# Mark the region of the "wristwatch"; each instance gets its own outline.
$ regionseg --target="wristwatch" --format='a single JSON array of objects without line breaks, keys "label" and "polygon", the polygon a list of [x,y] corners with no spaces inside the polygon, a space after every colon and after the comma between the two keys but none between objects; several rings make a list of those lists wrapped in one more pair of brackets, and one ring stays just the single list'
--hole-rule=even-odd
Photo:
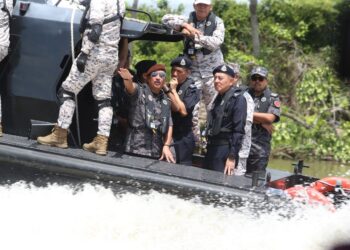
[{"label": "wristwatch", "polygon": [[164,85],[163,90],[165,94],[168,94],[171,90],[168,86]]}]

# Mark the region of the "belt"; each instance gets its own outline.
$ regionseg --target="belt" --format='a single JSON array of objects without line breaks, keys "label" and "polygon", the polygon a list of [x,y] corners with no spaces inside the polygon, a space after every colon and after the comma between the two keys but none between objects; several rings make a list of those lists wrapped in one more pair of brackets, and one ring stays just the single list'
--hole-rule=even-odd
[{"label": "belt", "polygon": [[[121,16],[118,14],[109,18],[104,19],[103,25],[110,23],[117,20],[121,19]],[[86,28],[87,26],[87,28],[91,28],[91,24],[87,24]]]},{"label": "belt", "polygon": [[219,138],[209,138],[208,141],[208,145],[228,145],[230,144],[229,139]]}]

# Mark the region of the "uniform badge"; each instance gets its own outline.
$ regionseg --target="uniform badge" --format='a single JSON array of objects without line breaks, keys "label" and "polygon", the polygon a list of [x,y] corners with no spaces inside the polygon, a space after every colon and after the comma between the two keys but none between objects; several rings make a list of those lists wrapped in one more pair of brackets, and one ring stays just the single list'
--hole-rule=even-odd
[{"label": "uniform badge", "polygon": [[280,106],[280,101],[274,101],[273,103],[275,107],[279,108]]},{"label": "uniform badge", "polygon": [[212,24],[209,20],[206,24],[207,27],[211,26],[211,24]]},{"label": "uniform badge", "polygon": [[184,92],[181,90],[180,90],[178,91],[178,95],[180,95]]},{"label": "uniform badge", "polygon": [[167,105],[167,101],[165,100],[163,100],[163,104],[166,105]]},{"label": "uniform badge", "polygon": [[149,101],[153,101],[153,97],[150,95],[148,95],[148,97]]},{"label": "uniform badge", "polygon": [[266,100],[266,97],[262,97],[261,100],[261,102],[266,102],[267,98]]},{"label": "uniform badge", "polygon": [[186,66],[186,62],[183,58],[180,63],[181,66]]},{"label": "uniform badge", "polygon": [[221,70],[225,72],[227,71],[227,69],[226,65],[225,65],[221,67]]},{"label": "uniform badge", "polygon": [[194,55],[194,49],[188,49],[188,54],[190,55]]}]

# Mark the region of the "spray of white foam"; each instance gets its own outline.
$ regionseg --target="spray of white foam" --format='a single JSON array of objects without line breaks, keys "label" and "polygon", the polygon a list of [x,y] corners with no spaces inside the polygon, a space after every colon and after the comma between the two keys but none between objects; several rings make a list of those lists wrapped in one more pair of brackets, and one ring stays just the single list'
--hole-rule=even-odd
[{"label": "spray of white foam", "polygon": [[239,212],[236,208],[210,206],[183,200],[173,196],[154,192],[144,195],[129,193],[117,196],[110,190],[100,186],[85,185],[81,190],[75,191],[67,186],[52,185],[46,188],[38,188],[21,183],[17,183],[10,186],[0,186],[0,234],[2,245],[10,244],[12,249],[71,249],[178,249],[198,249],[203,250],[221,249],[266,249],[271,250],[278,249],[319,250],[328,249],[335,244],[350,241],[350,205],[338,210],[333,213],[323,209],[303,209],[291,218],[281,217],[278,212],[261,215],[257,217],[252,214]]}]

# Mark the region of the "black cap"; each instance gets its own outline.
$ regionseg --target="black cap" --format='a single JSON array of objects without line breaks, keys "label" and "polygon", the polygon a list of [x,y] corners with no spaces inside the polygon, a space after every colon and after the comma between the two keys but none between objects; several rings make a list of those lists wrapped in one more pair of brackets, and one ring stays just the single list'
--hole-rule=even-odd
[{"label": "black cap", "polygon": [[219,66],[214,69],[213,74],[214,76],[217,72],[221,72],[226,74],[232,77],[236,77],[234,76],[239,72],[235,72],[235,70],[230,66],[226,64],[224,64]]},{"label": "black cap", "polygon": [[135,66],[135,70],[136,69],[138,75],[140,75],[147,72],[151,67],[157,64],[158,63],[154,60],[141,60],[143,61],[139,61]]},{"label": "black cap", "polygon": [[257,75],[261,76],[265,78],[267,78],[268,74],[268,70],[266,68],[259,66],[257,66],[253,68],[250,74],[250,76]]},{"label": "black cap", "polygon": [[185,68],[190,69],[190,68],[192,65],[192,63],[190,59],[184,56],[179,56],[173,60],[172,61],[170,65],[172,66],[170,67],[181,67]]}]

